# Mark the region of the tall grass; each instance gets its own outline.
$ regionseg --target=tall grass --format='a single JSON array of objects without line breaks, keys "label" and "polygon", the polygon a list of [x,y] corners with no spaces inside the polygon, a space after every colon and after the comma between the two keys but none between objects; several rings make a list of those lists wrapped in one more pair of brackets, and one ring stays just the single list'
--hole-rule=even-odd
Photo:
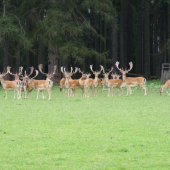
[{"label": "tall grass", "polygon": [[59,87],[55,85],[52,89],[52,97],[51,101],[40,99],[36,101],[36,92],[31,93],[31,99],[13,100],[13,92],[9,92],[8,99],[4,100],[4,90],[0,88],[0,169],[5,170],[24,170],[44,170],[48,169],[53,170],[80,170],[78,169],[87,170],[140,169],[152,169],[156,170],[165,169],[170,169],[170,97],[164,92],[162,96],[159,95],[159,89],[162,85],[157,81],[147,81],[148,95],[144,97],[144,91],[140,88],[132,88],[132,96],[126,96],[126,89],[123,90],[123,95],[119,96],[118,89],[114,97],[107,97],[107,91],[104,91],[104,97],[101,97],[100,90],[97,97],[81,98],[81,91],[78,91],[79,97],[71,98],[65,97],[65,92],[59,92]]}]

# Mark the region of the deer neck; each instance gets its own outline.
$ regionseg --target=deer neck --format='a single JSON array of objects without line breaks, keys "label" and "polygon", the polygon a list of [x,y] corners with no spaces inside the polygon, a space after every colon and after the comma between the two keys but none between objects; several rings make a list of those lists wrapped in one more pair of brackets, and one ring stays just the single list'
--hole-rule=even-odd
[{"label": "deer neck", "polygon": [[95,76],[94,83],[95,87],[97,87],[98,83],[98,76]]},{"label": "deer neck", "polygon": [[105,78],[106,83],[105,83],[109,88],[109,80],[108,76],[106,77]]},{"label": "deer neck", "polygon": [[89,77],[87,77],[85,81],[86,86],[88,86],[89,82]]},{"label": "deer neck", "polygon": [[122,78],[125,83],[126,83],[126,74],[122,74]]},{"label": "deer neck", "polygon": [[69,86],[69,78],[67,76],[66,78],[65,85],[67,89]]}]

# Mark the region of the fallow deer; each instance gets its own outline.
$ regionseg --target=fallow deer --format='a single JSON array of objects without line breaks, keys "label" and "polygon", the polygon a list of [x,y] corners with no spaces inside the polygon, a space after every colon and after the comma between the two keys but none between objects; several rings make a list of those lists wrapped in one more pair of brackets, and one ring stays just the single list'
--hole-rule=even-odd
[{"label": "fallow deer", "polygon": [[7,72],[2,74],[0,74],[0,79],[2,86],[5,90],[5,99],[7,99],[9,89],[10,90],[14,90],[14,100],[15,98],[15,91],[17,91],[17,99],[20,99],[19,90],[17,86],[17,82],[19,82],[15,80],[13,81],[4,80],[4,76],[9,73],[10,67],[7,67]]},{"label": "fallow deer", "polygon": [[94,66],[90,65],[90,68],[92,72],[95,76],[95,80],[94,78],[93,82],[94,94],[92,95],[97,96],[98,88],[99,86],[101,90],[102,93],[101,84],[101,79],[98,78],[99,74],[101,74],[102,68],[102,66],[100,71],[93,71],[93,68],[92,67]]},{"label": "fallow deer", "polygon": [[126,77],[126,75],[133,67],[133,63],[131,62],[129,63],[130,67],[128,70],[124,70],[119,68],[119,62],[115,62],[117,63],[115,64],[117,68],[122,74],[123,81],[125,82],[127,89],[127,96],[129,92],[131,94],[132,94],[131,89],[132,88],[130,87],[139,86],[143,88],[145,92],[144,94],[147,95],[147,90],[145,86],[146,80],[144,77]]},{"label": "fallow deer", "polygon": [[123,81],[120,79],[109,79],[109,75],[113,70],[113,66],[111,69],[108,73],[106,73],[103,66],[102,67],[104,75],[103,73],[103,75],[105,79],[105,85],[108,89],[108,96],[112,95],[113,97],[115,89],[113,88],[118,87],[119,89],[120,95],[122,95],[122,91]]}]

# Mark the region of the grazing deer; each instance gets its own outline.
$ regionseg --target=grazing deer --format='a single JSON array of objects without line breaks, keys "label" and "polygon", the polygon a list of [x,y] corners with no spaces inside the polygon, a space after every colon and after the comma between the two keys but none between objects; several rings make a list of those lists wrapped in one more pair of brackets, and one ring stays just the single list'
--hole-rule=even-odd
[{"label": "grazing deer", "polygon": [[[114,93],[114,88],[117,87],[119,88],[120,94],[121,95],[122,95],[122,91],[123,81],[120,79],[109,79],[109,75],[113,70],[113,66],[111,69],[108,73],[106,73],[102,65],[103,73],[105,74],[103,74],[105,81],[105,85],[108,89],[108,98],[111,94],[113,97]],[[102,91],[102,95],[103,97],[103,93]]]},{"label": "grazing deer", "polygon": [[[163,91],[168,88],[170,88],[170,80],[167,80],[166,82],[160,90],[160,95],[162,95]],[[168,92],[167,93],[169,96],[170,94],[169,92]]]},{"label": "grazing deer", "polygon": [[133,63],[131,62],[129,63],[130,67],[128,70],[124,70],[119,68],[119,62],[115,62],[117,63],[115,64],[117,68],[122,74],[123,81],[125,82],[127,89],[127,96],[129,92],[131,94],[132,94],[131,89],[132,88],[130,87],[139,86],[143,88],[145,92],[144,94],[147,95],[147,90],[145,86],[146,80],[144,77],[126,77],[126,75],[133,67]]},{"label": "grazing deer", "polygon": [[93,81],[93,85],[94,91],[93,95],[96,96],[97,96],[98,87],[100,87],[102,93],[101,85],[101,81],[98,77],[100,73],[101,75],[102,68],[102,66],[100,71],[93,71],[92,65],[90,65],[90,68],[92,72],[95,76],[95,79]]},{"label": "grazing deer", "polygon": [[7,99],[8,91],[10,90],[14,90],[14,100],[15,98],[15,91],[17,91],[17,99],[20,99],[19,90],[17,86],[17,84],[18,80],[10,81],[4,80],[4,76],[8,73],[9,73],[10,67],[7,67],[7,72],[2,74],[0,74],[0,79],[2,86],[5,90],[5,99]]}]

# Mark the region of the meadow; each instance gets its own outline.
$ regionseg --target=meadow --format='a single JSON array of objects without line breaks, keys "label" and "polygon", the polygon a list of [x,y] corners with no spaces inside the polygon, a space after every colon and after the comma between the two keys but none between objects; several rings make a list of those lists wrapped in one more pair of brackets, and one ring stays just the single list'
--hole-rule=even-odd
[{"label": "meadow", "polygon": [[3,170],[115,170],[130,170],[134,169],[139,170],[147,169],[160,170],[170,170],[170,98],[165,91],[161,97],[159,94],[159,90],[162,85],[159,80],[147,81],[148,96],[144,96],[144,91],[140,88],[132,88],[132,95],[126,97],[126,88],[123,89],[123,95],[119,96],[118,88],[114,97],[107,97],[107,91],[104,91],[104,97],[102,97],[99,90],[98,97],[81,98],[81,90],[78,91],[79,97],[67,98],[64,92],[59,92],[59,87],[54,85],[52,88],[52,96],[51,101],[40,99],[36,101],[36,92],[32,91],[31,99],[14,100],[12,91],[9,92],[7,101],[5,98],[4,90],[0,87],[0,169]]}]

